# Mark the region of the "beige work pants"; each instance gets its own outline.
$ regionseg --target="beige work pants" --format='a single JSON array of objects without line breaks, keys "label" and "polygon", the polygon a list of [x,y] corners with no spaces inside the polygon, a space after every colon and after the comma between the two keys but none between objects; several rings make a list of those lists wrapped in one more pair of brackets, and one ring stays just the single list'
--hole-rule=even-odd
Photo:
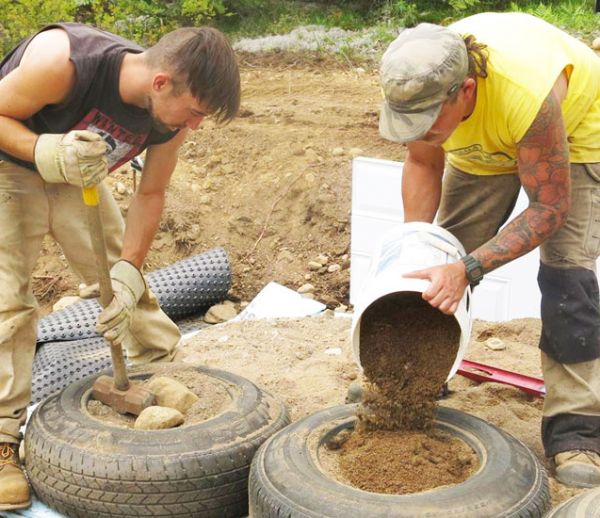
[{"label": "beige work pants", "polygon": [[[546,453],[550,455],[572,449],[588,449],[600,452],[600,360],[597,356],[597,336],[591,331],[596,343],[578,352],[574,346],[580,337],[572,339],[585,326],[597,329],[600,324],[597,314],[597,297],[596,260],[600,253],[600,164],[571,164],[571,207],[566,224],[540,246],[541,276],[542,298],[555,300],[581,280],[582,287],[573,298],[582,297],[578,303],[589,312],[580,327],[577,322],[568,329],[568,321],[551,322],[555,326],[566,326],[563,340],[559,339],[550,354],[542,353],[542,366],[547,392],[544,404],[544,419],[543,436]],[[438,223],[456,236],[469,253],[495,236],[514,208],[520,190],[520,182],[517,174],[486,176],[471,175],[448,166],[444,179]],[[542,302],[542,320],[544,325],[544,302]],[[563,282],[562,286],[554,289],[554,284]]]},{"label": "beige work pants", "polygon": [[[50,233],[60,246],[73,270],[87,285],[97,282],[96,263],[90,240],[85,208],[79,188],[70,185],[45,183],[37,173],[9,162],[0,161],[0,442],[19,442],[20,436],[19,429],[25,421],[27,407],[31,399],[32,364],[36,346],[37,318],[37,303],[31,289],[31,276],[45,235]],[[134,314],[129,338],[125,343],[129,359],[136,364],[170,358],[181,337],[177,327],[160,309],[156,297],[148,290],[143,296]],[[120,211],[109,190],[100,184],[101,201],[100,205],[110,266],[119,259],[122,243],[124,224]]]}]

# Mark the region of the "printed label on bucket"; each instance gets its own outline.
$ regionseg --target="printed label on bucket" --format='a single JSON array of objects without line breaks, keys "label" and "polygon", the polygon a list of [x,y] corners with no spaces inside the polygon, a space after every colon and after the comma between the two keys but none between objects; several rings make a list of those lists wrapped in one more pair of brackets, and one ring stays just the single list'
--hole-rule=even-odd
[{"label": "printed label on bucket", "polygon": [[396,263],[404,265],[416,265],[418,269],[426,268],[432,266],[454,262],[459,258],[458,251],[451,243],[437,236],[433,236],[421,231],[405,232],[401,236],[395,235],[382,241],[375,274],[376,275],[389,268],[392,263]]}]

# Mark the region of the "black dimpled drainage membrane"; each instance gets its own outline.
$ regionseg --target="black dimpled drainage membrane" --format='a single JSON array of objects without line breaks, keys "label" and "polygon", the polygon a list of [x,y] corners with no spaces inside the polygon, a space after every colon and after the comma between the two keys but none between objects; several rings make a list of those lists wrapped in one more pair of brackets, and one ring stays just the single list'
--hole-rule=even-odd
[{"label": "black dimpled drainage membrane", "polygon": [[71,383],[80,380],[85,377],[111,368],[110,348],[103,338],[98,337],[77,340],[47,343],[38,349],[33,362],[32,393],[32,402],[36,403],[61,390]]},{"label": "black dimpled drainage membrane", "polygon": [[[75,381],[111,368],[110,348],[103,338],[97,336],[94,329],[100,306],[96,300],[86,300],[71,305],[40,320],[38,328],[38,348],[33,362],[32,403],[38,402]],[[230,287],[231,273],[227,255],[221,247],[183,260],[147,275],[149,285],[160,301],[161,307],[173,320],[182,320],[191,315],[196,315],[210,306],[223,300]],[[191,323],[184,320],[180,328],[191,330]]]},{"label": "black dimpled drainage membrane", "polygon": [[[150,287],[157,297],[163,310],[171,319],[176,320],[195,314],[224,299],[230,287],[231,279],[231,271],[226,252],[221,248],[216,248],[201,254],[190,257],[148,274],[147,279]],[[96,318],[100,311],[100,306],[94,298],[75,303],[40,320],[38,324],[38,343],[85,339],[97,336],[95,329]]]}]

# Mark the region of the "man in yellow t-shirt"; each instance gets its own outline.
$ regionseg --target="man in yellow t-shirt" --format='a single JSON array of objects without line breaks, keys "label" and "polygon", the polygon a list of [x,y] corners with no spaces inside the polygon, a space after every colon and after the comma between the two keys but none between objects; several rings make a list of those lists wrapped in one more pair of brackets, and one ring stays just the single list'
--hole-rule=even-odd
[{"label": "man in yellow t-shirt", "polygon": [[[418,271],[406,275],[431,281],[422,297],[446,314],[454,314],[467,286],[477,284],[485,274],[540,246],[541,261],[537,280],[542,294],[542,329],[540,344],[546,389],[542,433],[546,454],[555,461],[557,480],[576,487],[600,486],[600,314],[596,260],[600,253],[600,59],[585,45],[548,23],[523,13],[482,13],[462,20],[446,28],[425,23],[402,31],[383,56],[379,75],[385,99],[381,111],[380,132],[386,139],[407,144],[402,193],[406,221],[436,221],[460,239],[468,254],[459,262]],[[530,206],[500,230],[514,207],[521,186],[528,195]]]}]

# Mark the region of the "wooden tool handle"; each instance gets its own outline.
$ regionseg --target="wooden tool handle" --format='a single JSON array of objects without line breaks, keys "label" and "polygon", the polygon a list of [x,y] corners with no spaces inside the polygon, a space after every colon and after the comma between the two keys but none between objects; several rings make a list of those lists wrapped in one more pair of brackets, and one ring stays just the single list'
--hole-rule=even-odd
[{"label": "wooden tool handle", "polygon": [[[87,214],[92,247],[96,258],[100,293],[100,303],[104,308],[110,303],[113,297],[113,293],[110,274],[99,204],[99,194],[97,186],[87,188],[83,188],[83,201],[87,208]],[[110,344],[114,376],[114,384],[116,388],[123,391],[129,389],[129,383],[122,349],[120,344]]]},{"label": "wooden tool handle", "polygon": [[113,295],[112,286],[110,278],[110,270],[107,258],[106,248],[99,206],[99,194],[96,186],[88,188],[83,188],[83,198],[84,202],[87,207],[87,214],[92,246],[96,259],[97,264],[100,293],[100,302],[102,307],[106,307],[112,299]]}]

